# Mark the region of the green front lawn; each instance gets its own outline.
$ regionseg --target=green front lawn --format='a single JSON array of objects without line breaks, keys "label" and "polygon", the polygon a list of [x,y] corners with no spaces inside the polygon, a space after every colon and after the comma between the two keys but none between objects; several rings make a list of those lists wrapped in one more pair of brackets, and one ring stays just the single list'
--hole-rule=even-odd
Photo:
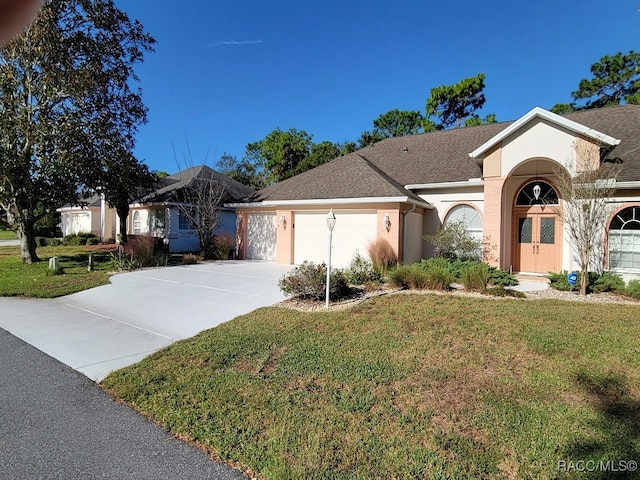
[{"label": "green front lawn", "polygon": [[[37,251],[38,255],[43,261],[32,264],[23,264],[20,259],[19,247],[0,247],[0,296],[22,296],[42,298],[51,298],[74,293],[108,283],[109,279],[108,271],[112,269],[110,252],[86,246],[39,247]],[[48,259],[53,256],[58,256],[64,273],[54,276],[48,268]],[[94,271],[88,273],[87,269],[90,252],[94,252]]]},{"label": "green front lawn", "polygon": [[487,478],[496,479],[609,478],[610,471],[575,471],[576,462],[640,460],[640,311],[637,306],[467,298],[444,295],[401,295],[376,298],[352,309],[332,312],[304,313],[279,307],[261,309],[171,346],[136,365],[111,374],[103,383],[104,387],[149,416],[178,437],[191,440],[220,459],[270,479],[423,478]]}]

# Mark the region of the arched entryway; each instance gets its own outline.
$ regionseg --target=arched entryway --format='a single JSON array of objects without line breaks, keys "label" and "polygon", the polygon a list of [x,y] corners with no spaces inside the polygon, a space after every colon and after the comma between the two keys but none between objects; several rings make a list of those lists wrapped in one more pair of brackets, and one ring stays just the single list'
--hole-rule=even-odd
[{"label": "arched entryway", "polygon": [[559,206],[559,199],[557,191],[549,180],[537,178],[527,181],[521,185],[514,198],[512,222],[512,258],[514,270],[519,272],[538,273],[558,272],[561,268],[562,254],[562,229],[560,219],[556,212]]}]

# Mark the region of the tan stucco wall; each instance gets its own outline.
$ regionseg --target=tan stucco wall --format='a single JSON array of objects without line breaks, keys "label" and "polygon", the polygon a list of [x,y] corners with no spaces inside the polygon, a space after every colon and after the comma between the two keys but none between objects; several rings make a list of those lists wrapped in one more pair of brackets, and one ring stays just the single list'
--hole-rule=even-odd
[{"label": "tan stucco wall", "polygon": [[236,210],[236,254],[239,259],[245,259],[247,255],[247,228],[248,212],[245,210]]},{"label": "tan stucco wall", "polygon": [[[294,212],[291,210],[276,210],[276,220],[277,224],[276,241],[276,262],[280,264],[292,264],[294,260],[294,252],[293,248],[294,238]],[[284,217],[284,222],[282,222],[282,217]]]},{"label": "tan stucco wall", "polygon": [[505,258],[503,247],[503,189],[506,179],[502,177],[485,178],[484,190],[483,239],[485,246],[485,259],[489,264],[500,268],[504,268]]},{"label": "tan stucco wall", "polygon": [[492,148],[485,156],[483,163],[483,172],[484,178],[493,177],[500,177],[502,170],[502,150],[501,145],[497,145]]},{"label": "tan stucco wall", "polygon": [[[398,208],[393,209],[385,209],[377,210],[377,238],[388,241],[400,261],[403,257],[403,216]],[[389,215],[390,225],[388,232],[383,224],[386,213]]]},{"label": "tan stucco wall", "polygon": [[577,137],[575,145],[575,167],[577,172],[591,171],[600,168],[600,148],[592,139],[588,139],[581,137]]}]

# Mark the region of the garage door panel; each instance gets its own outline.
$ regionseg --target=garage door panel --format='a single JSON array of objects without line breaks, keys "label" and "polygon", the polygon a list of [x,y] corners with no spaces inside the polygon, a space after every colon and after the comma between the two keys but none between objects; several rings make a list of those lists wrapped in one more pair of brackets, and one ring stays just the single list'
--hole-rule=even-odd
[{"label": "garage door panel", "polygon": [[267,260],[274,261],[276,258],[276,230],[277,232],[276,217],[274,214],[250,214],[248,217],[247,240],[247,258],[257,260]]},{"label": "garage door panel", "polygon": [[[357,252],[368,258],[368,244],[377,238],[377,212],[362,212],[354,213],[336,212],[337,221],[333,232],[332,253],[332,265],[339,267],[347,267]],[[302,213],[296,212],[294,220],[294,263],[299,264],[306,260],[317,263],[326,262],[327,258],[328,242],[329,233],[326,224],[327,213]]]}]

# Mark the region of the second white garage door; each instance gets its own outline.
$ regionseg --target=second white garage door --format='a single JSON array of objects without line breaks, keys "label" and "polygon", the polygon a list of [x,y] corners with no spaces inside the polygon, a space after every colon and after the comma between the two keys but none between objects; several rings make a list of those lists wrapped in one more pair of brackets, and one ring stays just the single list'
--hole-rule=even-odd
[{"label": "second white garage door", "polygon": [[[347,267],[357,252],[368,259],[368,245],[377,239],[377,215],[376,211],[368,212],[345,212],[335,211],[336,223],[333,233],[332,266],[339,267]],[[300,264],[305,260],[317,263],[326,262],[328,250],[328,231],[326,223],[327,211],[323,212],[295,212],[294,223],[294,264]]]},{"label": "second white garage door", "polygon": [[248,259],[261,260],[269,260],[274,261],[276,258],[276,218],[275,214],[249,214],[247,224],[247,255]]}]

